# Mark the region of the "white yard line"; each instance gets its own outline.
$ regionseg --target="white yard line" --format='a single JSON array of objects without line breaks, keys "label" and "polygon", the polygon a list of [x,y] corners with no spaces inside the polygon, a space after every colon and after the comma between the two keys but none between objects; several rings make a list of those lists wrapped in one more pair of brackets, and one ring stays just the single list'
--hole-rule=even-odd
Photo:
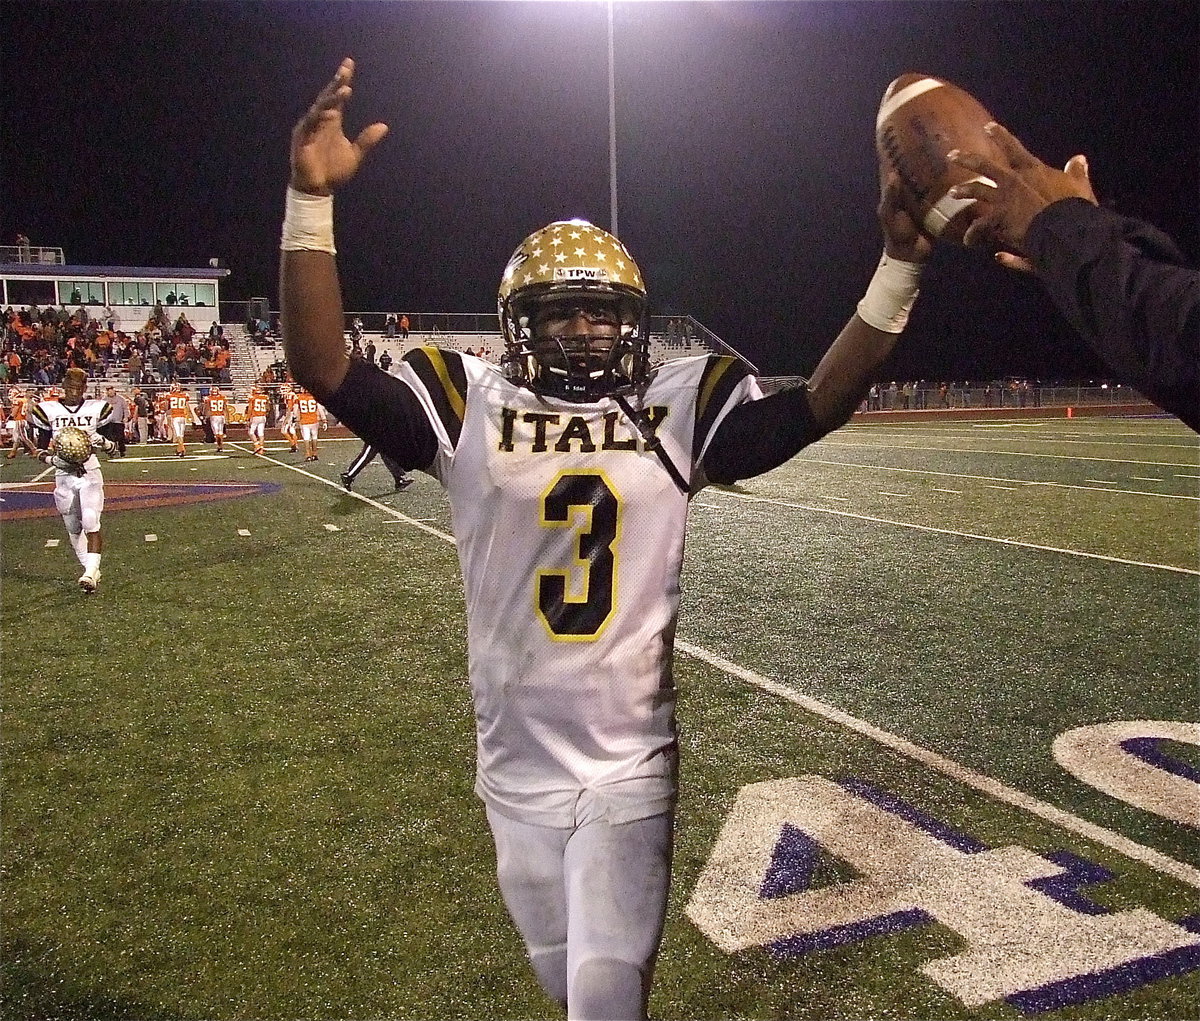
[{"label": "white yard line", "polygon": [[722,489],[713,489],[725,496],[753,503],[761,503],[794,509],[811,511],[932,533],[972,539],[1004,545],[1128,565],[1162,570],[1196,576],[1200,576],[1200,570],[1180,567],[1173,565],[1139,561],[1076,550],[1031,543],[932,526],[923,525],[824,507],[809,505],[746,494],[737,493]]},{"label": "white yard line", "polygon": [[[339,481],[331,481],[313,473],[302,467],[282,461],[264,454],[259,457],[276,465],[324,484],[334,489],[380,510],[405,523],[454,545],[455,541],[452,535],[431,526],[418,519],[413,518],[387,505],[355,492],[345,490]],[[230,445],[249,454],[250,448],[234,444]]]},{"label": "white yard line", "polygon": [[[931,447],[898,444],[886,448],[892,451],[914,451],[943,453],[948,452],[964,453],[976,455],[997,455],[1089,461],[1169,467],[1193,468],[1197,466],[1192,462],[1178,464],[1167,462],[1076,455],[1004,450],[990,450],[975,448]],[[823,440],[831,448],[855,447],[879,450],[879,444],[872,444]]]},{"label": "white yard line", "polygon": [[[1200,501],[1200,497],[1183,494],[1167,494],[1142,491],[1099,489],[1095,487],[1046,481],[1017,479],[1002,477],[983,476],[926,469],[917,469],[871,464],[825,460],[801,456],[791,463],[797,464],[810,463],[842,467],[961,479],[984,482],[1015,484],[1019,486],[1037,486],[1078,490],[1086,492],[1107,492],[1126,495],[1145,496],[1158,498]],[[1200,476],[1178,476],[1177,477],[1200,478]],[[1108,485],[1116,483],[1104,483]]]},{"label": "white yard line", "polygon": [[997,800],[1025,811],[1071,832],[1117,851],[1157,871],[1200,889],[1200,870],[1192,866],[1002,783],[939,754],[777,682],[677,637],[675,641],[676,648],[726,673],[764,691],[785,699],[821,718],[862,735],[934,770],[957,780]]}]

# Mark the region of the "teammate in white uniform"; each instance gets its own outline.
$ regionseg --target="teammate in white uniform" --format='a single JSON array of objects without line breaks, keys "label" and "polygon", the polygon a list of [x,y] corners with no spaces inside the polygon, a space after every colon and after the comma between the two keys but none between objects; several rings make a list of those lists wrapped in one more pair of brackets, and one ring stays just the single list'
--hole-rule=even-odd
[{"label": "teammate in white uniform", "polygon": [[84,570],[78,581],[80,588],[87,594],[96,592],[100,579],[100,564],[103,545],[100,519],[104,501],[103,479],[98,458],[94,453],[78,468],[52,454],[53,440],[64,426],[78,426],[90,435],[93,449],[112,453],[116,445],[97,431],[110,420],[112,406],[106,400],[85,398],[87,376],[83,369],[71,368],[65,374],[62,398],[41,400],[30,411],[27,424],[30,435],[25,442],[30,454],[55,467],[55,504],[64,522],[72,547]]},{"label": "teammate in white uniform", "polygon": [[507,347],[503,367],[445,350],[422,348],[407,354],[394,377],[345,355],[329,193],[352,177],[387,128],[371,124],[351,142],[341,128],[354,62],[346,60],[293,132],[291,185],[282,239],[281,284],[284,341],[292,373],[353,431],[407,468],[420,468],[440,480],[448,494],[466,594],[469,666],[477,729],[476,787],[495,839],[500,889],[543,988],[575,1018],[644,1018],[668,898],[678,755],[671,665],[688,499],[710,481],[729,483],[768,470],[849,418],[899,334],[916,293],[915,278],[930,246],[896,205],[894,188],[886,187],[880,209],[888,253],[859,308],[817,367],[810,386],[765,397],[742,362],[717,355],[680,359],[651,370],[642,274],[619,240],[583,221],[557,222],[527,237],[508,263],[499,292],[499,313]]}]

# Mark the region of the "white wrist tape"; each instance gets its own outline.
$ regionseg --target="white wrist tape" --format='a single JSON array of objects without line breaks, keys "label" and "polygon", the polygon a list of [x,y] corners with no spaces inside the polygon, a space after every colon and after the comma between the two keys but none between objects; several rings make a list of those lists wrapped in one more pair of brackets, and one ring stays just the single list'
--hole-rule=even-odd
[{"label": "white wrist tape", "polygon": [[284,251],[311,250],[336,254],[333,230],[333,196],[319,196],[300,192],[289,186],[287,190],[285,213],[282,229],[280,248]]},{"label": "white wrist tape", "polygon": [[923,264],[912,263],[890,258],[884,253],[864,296],[857,306],[858,317],[873,327],[884,332],[899,334],[904,329],[911,309],[919,292],[919,280]]}]

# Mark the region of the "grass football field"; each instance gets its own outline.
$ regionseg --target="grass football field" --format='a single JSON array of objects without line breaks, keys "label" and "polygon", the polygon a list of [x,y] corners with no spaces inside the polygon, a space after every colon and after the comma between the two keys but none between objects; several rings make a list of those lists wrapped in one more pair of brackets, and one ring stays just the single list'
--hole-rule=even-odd
[{"label": "grass football field", "polygon": [[[676,658],[683,768],[673,892],[650,1008],[654,1018],[943,1019],[962,1018],[1185,1019],[1200,1011],[1200,734],[1197,724],[1200,600],[1200,442],[1174,419],[1070,420],[853,424],[767,475],[693,500]],[[444,496],[427,475],[399,495],[378,462],[346,494],[336,476],[359,448],[356,440],[325,439],[316,465],[272,442],[265,457],[193,444],[184,460],[159,443],[106,463],[105,549],[100,593],[86,598],[42,466],[24,458],[0,462],[3,641],[1,704],[3,1017],[15,1019],[512,1019],[557,1016],[536,986],[496,889],[490,837],[472,789],[474,748],[461,587]]]}]

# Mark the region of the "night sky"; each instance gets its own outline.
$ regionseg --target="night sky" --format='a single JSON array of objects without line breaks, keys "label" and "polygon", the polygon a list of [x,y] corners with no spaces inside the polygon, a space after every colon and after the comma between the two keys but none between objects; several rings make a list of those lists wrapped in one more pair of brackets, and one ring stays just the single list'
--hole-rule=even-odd
[{"label": "night sky", "polygon": [[[59,246],[74,264],[199,266],[215,256],[231,269],[222,298],[276,297],[277,250],[291,126],[344,55],[359,62],[349,127],[383,119],[392,132],[336,202],[339,260],[348,310],[488,313],[506,260],[522,237],[553,219],[581,216],[609,226],[607,12],[604,3],[206,2],[7,2],[3,4],[0,106],[0,242],[23,232],[36,244]],[[1200,255],[1197,120],[1200,103],[1200,16],[1194,2],[624,2],[615,8],[620,229],[649,282],[653,312],[690,312],[770,373],[809,373],[860,298],[880,252],[873,125],[880,97],[891,79],[912,69],[945,77],[969,89],[1035,152],[1056,165],[1084,151],[1101,200],[1169,231],[1193,261]],[[939,247],[908,330],[887,372],[897,378],[978,379],[1012,374],[1044,379],[1083,379],[1100,373],[1031,280],[993,266],[986,255]]]}]

